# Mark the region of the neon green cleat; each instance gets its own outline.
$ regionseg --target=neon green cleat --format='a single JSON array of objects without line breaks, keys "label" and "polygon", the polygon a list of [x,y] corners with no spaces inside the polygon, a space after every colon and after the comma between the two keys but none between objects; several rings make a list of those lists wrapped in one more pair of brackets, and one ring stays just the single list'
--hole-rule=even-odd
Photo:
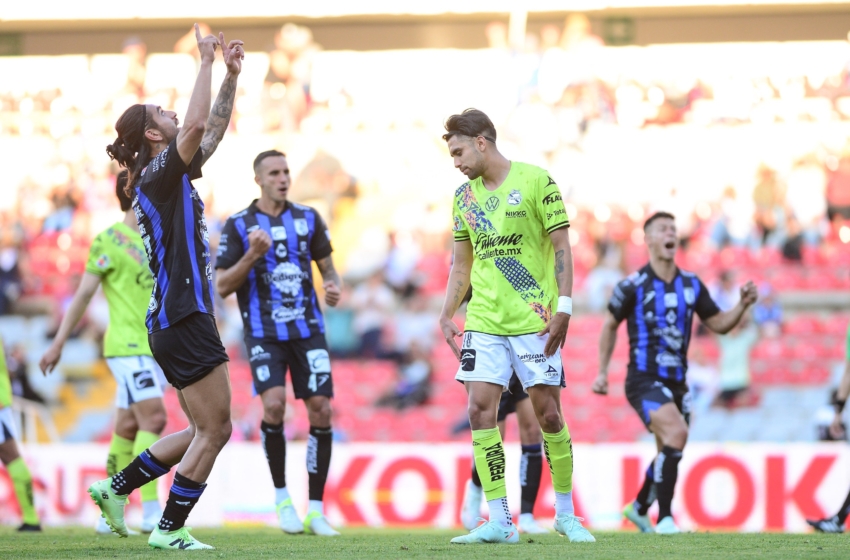
[{"label": "neon green cleat", "polygon": [[494,522],[489,521],[471,530],[469,534],[460,536],[453,538],[450,542],[454,544],[481,544],[485,543],[504,544],[515,544],[519,543],[519,531],[515,524],[506,527]]},{"label": "neon green cleat", "polygon": [[635,511],[634,503],[628,503],[623,510],[623,516],[634,524],[641,533],[653,533],[655,532],[648,514],[640,515]]},{"label": "neon green cleat", "polygon": [[157,549],[182,550],[190,550],[215,549],[215,547],[202,543],[194,538],[189,532],[191,528],[185,526],[174,531],[166,532],[161,531],[157,525],[150,535],[148,541],[149,547]]},{"label": "neon green cleat", "polygon": [[124,510],[127,500],[127,496],[121,496],[114,493],[111,487],[112,477],[103,480],[97,481],[90,486],[88,490],[91,497],[101,511],[101,515],[105,520],[111,530],[123,538],[127,537],[129,533],[124,520]]},{"label": "neon green cleat", "polygon": [[556,517],[554,527],[559,534],[567,536],[571,542],[597,542],[587,529],[583,527],[581,523],[582,519],[574,515],[564,514]]},{"label": "neon green cleat", "polygon": [[317,511],[310,511],[304,519],[303,527],[306,534],[314,534],[319,536],[332,537],[338,536],[341,534],[333,529],[323,514]]}]

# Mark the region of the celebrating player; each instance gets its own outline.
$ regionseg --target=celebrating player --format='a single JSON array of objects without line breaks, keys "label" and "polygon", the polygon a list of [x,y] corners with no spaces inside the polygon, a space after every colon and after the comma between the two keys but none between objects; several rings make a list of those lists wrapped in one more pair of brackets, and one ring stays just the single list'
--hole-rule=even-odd
[{"label": "celebrating player", "polygon": [[[133,105],[125,111],[116,124],[118,139],[106,151],[131,173],[128,183],[135,194],[134,209],[154,281],[146,321],[152,353],[176,391],[189,423],[188,428],[159,440],[116,475],[93,484],[88,490],[111,528],[121,536],[128,536],[123,514],[127,497],[131,491],[162,475],[179,462],[163,516],[147,541],[153,548],[180,549],[214,548],[191,537],[184,523],[203,492],[216,457],[231,435],[230,404],[231,391],[227,366],[228,357],[220,341],[213,314],[213,295],[207,226],[203,214],[203,204],[191,181],[201,176],[201,167],[216,149],[227,128],[232,111],[238,77],[244,52],[241,41],[225,42],[223,35],[201,37],[196,23],[195,33],[202,60],[182,129],[174,112],[152,105]],[[217,46],[221,46],[227,71],[215,103],[210,112],[211,70]]]},{"label": "celebrating player", "polygon": [[[501,394],[507,389],[514,371],[528,394],[543,433],[544,451],[551,470],[556,497],[556,530],[574,542],[595,542],[574,514],[572,495],[572,443],[561,412],[560,395],[563,373],[560,351],[565,339],[572,310],[572,260],[568,231],[569,221],[557,186],[544,170],[528,164],[508,161],[496,148],[496,131],[490,119],[480,110],[469,109],[446,120],[444,137],[455,166],[470,179],[454,192],[454,258],[440,324],[445,339],[461,363],[456,379],[466,384],[474,458],[488,505],[490,520],[465,535],[452,539],[452,543],[519,543],[518,531],[511,518],[505,491],[505,456],[496,418]],[[474,294],[467,307],[466,332],[462,334],[452,319],[471,284]],[[462,349],[458,348],[455,338],[463,335]]]},{"label": "celebrating player", "polygon": [[12,392],[11,383],[3,349],[3,343],[0,339],[0,460],[5,466],[13,487],[22,515],[22,523],[17,530],[21,532],[38,532],[42,531],[39,518],[34,505],[33,488],[31,473],[19,452],[15,438],[17,433],[12,407]]},{"label": "celebrating player", "polygon": [[[835,403],[835,414],[829,429],[831,436],[836,439],[846,440],[845,426],[842,420],[842,416],[848,396],[850,396],[850,327],[848,327],[845,346],[846,346],[845,370],[837,391]],[[850,491],[837,513],[833,517],[816,520],[807,520],[808,524],[815,528],[817,532],[832,533],[844,533],[844,527],[850,513]]]},{"label": "celebrating player", "polygon": [[[275,488],[275,500],[281,529],[287,533],[307,532],[323,536],[338,536],[323,514],[323,494],[331,460],[332,438],[330,399],[334,393],[323,318],[313,286],[312,260],[316,261],[322,277],[326,304],[334,307],[340,299],[341,280],[333,264],[330,236],[324,221],[315,209],[288,201],[287,195],[290,184],[290,172],[285,155],[275,150],[261,152],[254,161],[255,182],[261,187],[261,195],[244,210],[230,217],[223,228],[216,263],[216,288],[222,298],[236,291],[244,327],[244,337],[256,391],[261,396],[264,412],[260,433]],[[285,378],[288,367],[295,396],[305,402],[310,424],[307,455],[309,510],[302,524],[286,487],[285,468],[286,446],[283,423],[286,401]]]},{"label": "celebrating player", "polygon": [[[608,368],[615,344],[618,325],[627,319],[630,348],[630,358],[625,385],[626,396],[647,427],[656,437],[658,454],[646,472],[646,478],[636,500],[624,508],[624,516],[635,524],[640,531],[670,534],[681,532],[671,515],[671,504],[683,449],[687,441],[690,410],[690,396],[686,382],[687,352],[691,336],[694,311],[709,329],[718,334],[726,334],[738,324],[744,314],[757,300],[757,289],[751,281],[740,288],[740,302],[730,311],[721,312],[702,282],[693,274],[679,269],[674,261],[678,243],[674,215],[664,212],[657,212],[648,218],[644,225],[645,239],[650,258],[649,263],[616,286],[608,308],[610,312],[603,327],[600,339],[600,359],[599,372],[592,386],[594,393],[605,395],[608,391]],[[658,524],[653,530],[647,511],[657,494],[659,507]]]},{"label": "celebrating player", "polygon": [[[116,381],[116,420],[106,464],[107,475],[112,476],[129,465],[132,459],[157,441],[167,421],[160,378],[160,368],[152,356],[148,342],[145,316],[153,282],[130,198],[125,191],[128,173],[122,170],[116,182],[116,193],[125,218],[99,234],[92,243],[85,272],[76,293],[51,345],[38,364],[45,375],[51,373],[59,362],[64,344],[84,313],[97,288],[102,284],[109,308],[109,324],[104,339],[104,355]],[[157,484],[154,480],[141,487],[143,514],[141,532],[151,533],[162,515],[157,492]],[[109,534],[111,530],[101,517],[96,532]]]},{"label": "celebrating player", "polygon": [[[508,391],[502,393],[498,408],[497,423],[501,436],[504,440],[506,416],[515,412],[519,426],[522,453],[520,460],[521,507],[518,527],[521,532],[532,534],[544,534],[549,532],[537,523],[533,516],[533,511],[537,498],[541,481],[542,461],[542,439],[539,424],[536,419],[532,405],[518,377],[512,375]],[[461,513],[461,521],[466,530],[472,530],[477,526],[483,490],[481,480],[473,461],[471,478],[466,485]]]}]

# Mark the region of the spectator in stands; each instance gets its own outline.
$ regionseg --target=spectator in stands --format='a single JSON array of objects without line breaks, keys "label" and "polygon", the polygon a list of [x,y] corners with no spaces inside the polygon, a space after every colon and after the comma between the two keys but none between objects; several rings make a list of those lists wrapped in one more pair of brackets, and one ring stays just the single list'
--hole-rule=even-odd
[{"label": "spectator in stands", "polygon": [[4,218],[0,227],[0,315],[12,314],[15,303],[22,294],[23,282],[21,270],[19,263],[22,252],[23,230],[17,222],[13,222],[11,214],[7,214]]},{"label": "spectator in stands", "polygon": [[730,409],[745,405],[749,402],[751,378],[749,363],[751,352],[759,337],[759,330],[746,314],[737,326],[725,336],[716,337],[720,348],[719,367],[719,393],[715,402],[720,406]]},{"label": "spectator in stands", "polygon": [[817,431],[817,437],[819,441],[847,441],[848,436],[846,426],[843,420],[836,426],[835,420],[836,416],[837,393],[837,389],[833,389],[830,393],[829,402],[818,408],[815,414],[815,423]]},{"label": "spectator in stands", "polygon": [[43,233],[48,233],[65,231],[71,228],[72,223],[75,211],[79,205],[80,201],[80,194],[71,183],[67,185],[59,186],[54,188],[51,194],[51,201],[53,205],[53,209],[44,222],[42,228]]},{"label": "spectator in stands", "polygon": [[31,401],[43,404],[46,399],[33,389],[29,381],[27,369],[27,361],[25,349],[21,344],[16,344],[10,347],[6,354],[6,360],[12,388],[12,394],[17,397]]},{"label": "spectator in stands", "polygon": [[825,194],[827,178],[823,165],[819,162],[814,154],[809,154],[796,162],[789,173],[787,179],[787,189],[785,198],[786,206],[786,214],[795,218],[799,225],[805,243],[812,245],[818,244],[822,236],[822,226],[827,212]]},{"label": "spectator in stands", "polygon": [[614,288],[624,277],[625,263],[623,247],[609,243],[605,249],[603,255],[598,264],[586,277],[584,288],[590,310],[594,312],[600,312],[605,310]]},{"label": "spectator in stands", "polygon": [[297,131],[301,120],[306,114],[309,108],[309,92],[313,54],[321,48],[313,41],[312,31],[305,27],[289,23],[283,25],[275,36],[275,47],[269,53],[269,71],[265,79],[265,102],[266,108],[267,128],[288,131]]},{"label": "spectator in stands", "polygon": [[829,220],[833,222],[838,218],[845,220],[850,220],[850,150],[845,149],[838,162],[837,168],[829,173],[827,183],[826,191],[827,213]]},{"label": "spectator in stands", "polygon": [[385,275],[387,283],[392,287],[401,298],[407,298],[412,296],[416,289],[418,282],[416,275],[416,270],[422,256],[422,252],[413,234],[408,231],[390,233],[390,242],[391,246],[385,268]]},{"label": "spectator in stands", "polygon": [[717,395],[719,378],[717,367],[709,359],[702,344],[696,344],[691,348],[688,363],[687,381],[692,397],[692,415],[698,415],[708,409]]},{"label": "spectator in stands", "polygon": [[776,338],[780,336],[782,331],[783,315],[782,308],[771,285],[767,283],[763,283],[759,288],[760,299],[753,308],[753,319],[760,332],[761,336],[768,338]]},{"label": "spectator in stands", "polygon": [[349,302],[355,313],[353,323],[353,327],[360,340],[358,355],[364,358],[381,358],[386,356],[383,340],[384,332],[395,304],[393,291],[384,282],[383,272],[380,270],[370,275],[368,279],[354,289]]},{"label": "spectator in stands", "polygon": [[398,372],[398,379],[393,387],[377,400],[376,407],[392,407],[399,411],[406,408],[424,404],[430,395],[430,391],[432,368],[429,358],[429,353],[424,344],[414,340],[400,361]]},{"label": "spectator in stands", "polygon": [[729,270],[725,270],[720,272],[717,282],[711,284],[709,290],[713,298],[721,310],[727,310],[733,308],[738,302],[740,297],[738,289],[735,283],[735,276],[733,272]]},{"label": "spectator in stands", "polygon": [[793,262],[801,262],[803,258],[804,235],[799,223],[795,216],[790,215],[787,220],[785,236],[781,248],[782,256],[787,260]]},{"label": "spectator in stands", "polygon": [[730,244],[737,246],[747,246],[751,244],[753,221],[752,222],[753,210],[752,199],[742,199],[738,197],[736,189],[728,185],[724,190],[719,204],[720,211],[711,233],[711,240],[718,249]]},{"label": "spectator in stands", "polygon": [[758,180],[753,190],[752,198],[755,206],[754,221],[759,230],[762,245],[766,245],[775,232],[782,227],[784,221],[783,210],[784,195],[783,188],[780,184],[775,170],[762,163],[758,171]]},{"label": "spectator in stands", "polygon": [[[145,92],[146,65],[147,49],[146,44],[137,36],[131,36],[126,39],[122,47],[122,52],[128,59],[129,63],[127,81],[127,90],[140,98],[144,98]],[[192,36],[193,45],[194,47],[194,36]]]}]

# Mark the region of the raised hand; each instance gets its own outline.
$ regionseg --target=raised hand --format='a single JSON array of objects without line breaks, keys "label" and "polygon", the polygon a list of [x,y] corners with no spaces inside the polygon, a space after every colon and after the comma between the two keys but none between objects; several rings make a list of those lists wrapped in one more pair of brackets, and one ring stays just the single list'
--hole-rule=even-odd
[{"label": "raised hand", "polygon": [[237,75],[241,72],[241,65],[244,58],[244,43],[240,40],[233,40],[228,43],[225,40],[223,32],[219,33],[219,44],[221,44],[224,61],[229,73]]},{"label": "raised hand", "polygon": [[202,62],[213,62],[215,57],[215,51],[219,43],[218,39],[212,35],[204,37],[201,36],[200,29],[196,22],[194,25],[196,39]]}]

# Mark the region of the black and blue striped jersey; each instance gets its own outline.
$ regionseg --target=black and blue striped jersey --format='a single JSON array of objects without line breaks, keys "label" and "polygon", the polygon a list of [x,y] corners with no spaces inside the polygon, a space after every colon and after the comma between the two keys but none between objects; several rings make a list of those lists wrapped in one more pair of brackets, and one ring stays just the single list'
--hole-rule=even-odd
[{"label": "black and blue striped jersey", "polygon": [[154,282],[146,322],[149,333],[165,329],[194,312],[214,314],[211,260],[203,202],[190,180],[201,178],[202,153],[199,148],[188,167],[178,155],[175,139],[161,153],[154,157],[142,171],[136,185],[133,205]]},{"label": "black and blue striped jersey", "polygon": [[249,247],[248,234],[257,229],[265,230],[273,242],[265,257],[257,260],[244,283],[237,290],[237,298],[243,320],[244,333],[256,339],[279,341],[305,339],[325,332],[324,321],[313,285],[312,261],[324,259],[332,253],[330,235],[324,222],[316,209],[287,201],[283,212],[277,217],[259,211],[256,199],[248,208],[230,217],[225,224],[221,236],[215,266],[218,270],[230,268],[240,260]]},{"label": "black and blue striped jersey", "polygon": [[720,311],[703,283],[692,273],[678,269],[672,282],[667,283],[657,277],[649,264],[615,286],[608,308],[618,321],[627,320],[630,354],[628,377],[649,377],[671,382],[684,383],[688,365],[687,352],[691,337],[694,311],[704,321]]}]

